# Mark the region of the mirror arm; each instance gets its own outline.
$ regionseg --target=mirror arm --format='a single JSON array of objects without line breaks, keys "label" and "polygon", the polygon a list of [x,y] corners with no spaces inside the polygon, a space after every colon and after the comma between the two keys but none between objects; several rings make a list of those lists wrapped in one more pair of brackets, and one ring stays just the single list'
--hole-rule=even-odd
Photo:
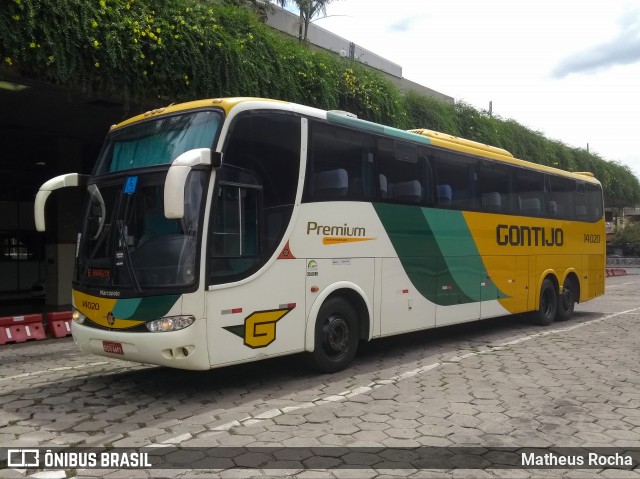
[{"label": "mirror arm", "polygon": [[36,230],[43,233],[46,229],[45,218],[45,204],[50,194],[54,191],[61,188],[70,187],[86,186],[89,176],[76,173],[67,174],[61,175],[49,180],[42,185],[37,193],[34,204],[34,215]]}]

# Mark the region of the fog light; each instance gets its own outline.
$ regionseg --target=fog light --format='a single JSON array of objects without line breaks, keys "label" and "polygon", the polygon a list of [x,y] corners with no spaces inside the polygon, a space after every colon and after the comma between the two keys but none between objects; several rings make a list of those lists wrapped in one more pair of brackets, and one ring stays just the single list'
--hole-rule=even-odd
[{"label": "fog light", "polygon": [[160,318],[146,323],[148,330],[152,332],[166,332],[180,330],[190,326],[195,321],[195,317],[188,315],[184,316],[173,316]]},{"label": "fog light", "polygon": [[72,318],[75,322],[79,324],[83,324],[86,318],[86,316],[79,311],[74,309],[72,314]]}]

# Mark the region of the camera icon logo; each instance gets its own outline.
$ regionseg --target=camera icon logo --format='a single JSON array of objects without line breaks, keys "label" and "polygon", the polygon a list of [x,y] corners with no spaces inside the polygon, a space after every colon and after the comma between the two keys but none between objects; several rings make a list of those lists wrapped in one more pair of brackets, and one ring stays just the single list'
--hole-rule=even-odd
[{"label": "camera icon logo", "polygon": [[8,449],[8,454],[7,463],[8,467],[24,468],[35,467],[39,467],[39,459],[40,451],[37,449]]}]

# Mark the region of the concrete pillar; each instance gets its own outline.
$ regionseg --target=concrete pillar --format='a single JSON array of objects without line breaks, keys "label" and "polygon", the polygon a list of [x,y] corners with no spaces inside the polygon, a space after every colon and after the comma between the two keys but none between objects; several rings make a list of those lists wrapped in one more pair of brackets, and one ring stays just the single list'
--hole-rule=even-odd
[{"label": "concrete pillar", "polygon": [[[65,188],[56,191],[51,195],[47,203],[46,219],[48,232],[46,250],[47,259],[46,304],[53,306],[65,306],[71,304],[71,284],[74,266],[77,234],[80,228],[83,211],[84,193],[80,188]],[[59,138],[57,148],[56,170],[61,174],[66,173],[80,172],[82,167],[82,142],[73,139]]]}]

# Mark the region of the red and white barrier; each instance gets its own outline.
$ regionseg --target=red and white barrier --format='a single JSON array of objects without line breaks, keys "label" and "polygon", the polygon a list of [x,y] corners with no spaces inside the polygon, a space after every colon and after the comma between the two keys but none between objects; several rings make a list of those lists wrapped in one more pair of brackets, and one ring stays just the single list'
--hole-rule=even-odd
[{"label": "red and white barrier", "polygon": [[42,314],[28,314],[30,315],[0,317],[0,345],[8,343],[21,343],[30,340],[42,340],[46,339],[44,328],[42,322]]},{"label": "red and white barrier", "polygon": [[53,338],[62,338],[71,335],[71,331],[72,311],[67,311],[65,312],[55,312],[47,313],[46,317],[47,319],[47,330]]},{"label": "red and white barrier", "polygon": [[627,273],[626,269],[620,268],[607,268],[606,271],[606,275],[607,277],[616,276],[625,276],[628,274]]}]

